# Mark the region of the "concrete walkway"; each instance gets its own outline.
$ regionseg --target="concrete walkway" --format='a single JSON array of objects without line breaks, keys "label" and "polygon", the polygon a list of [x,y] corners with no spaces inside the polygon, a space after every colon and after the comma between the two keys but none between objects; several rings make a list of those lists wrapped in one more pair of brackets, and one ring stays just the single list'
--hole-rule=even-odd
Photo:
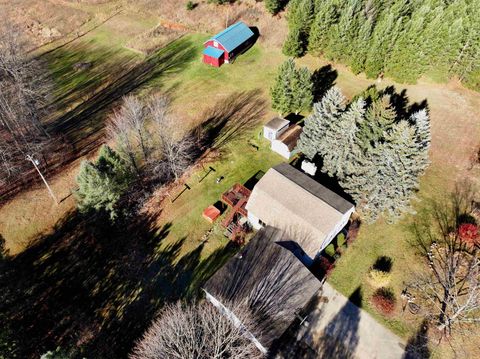
[{"label": "concrete walkway", "polygon": [[317,352],[320,358],[338,358],[344,359],[348,358],[369,359],[395,359],[402,358],[404,354],[405,342],[380,324],[369,314],[352,303],[326,282],[318,295],[314,310],[309,314],[304,324],[298,332],[297,340],[302,341]]}]

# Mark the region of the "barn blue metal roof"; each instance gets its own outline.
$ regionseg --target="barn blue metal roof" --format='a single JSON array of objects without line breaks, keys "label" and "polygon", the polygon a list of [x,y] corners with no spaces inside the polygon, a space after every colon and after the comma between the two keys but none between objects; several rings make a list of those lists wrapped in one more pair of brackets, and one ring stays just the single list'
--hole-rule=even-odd
[{"label": "barn blue metal roof", "polygon": [[204,49],[203,54],[214,58],[220,58],[224,53],[224,51],[210,46],[208,46],[208,47]]},{"label": "barn blue metal roof", "polygon": [[240,21],[227,28],[210,39],[218,42],[229,52],[233,50],[242,44],[253,36],[255,35],[250,28],[246,24]]}]

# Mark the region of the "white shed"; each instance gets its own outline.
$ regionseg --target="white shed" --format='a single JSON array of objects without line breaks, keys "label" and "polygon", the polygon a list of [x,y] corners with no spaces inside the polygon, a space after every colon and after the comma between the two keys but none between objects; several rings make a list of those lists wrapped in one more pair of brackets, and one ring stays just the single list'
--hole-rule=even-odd
[{"label": "white shed", "polygon": [[275,140],[283,133],[289,128],[290,123],[291,122],[283,118],[275,117],[266,124],[264,125],[263,134],[264,132],[264,137],[271,141]]},{"label": "white shed", "polygon": [[302,127],[298,125],[294,125],[290,127],[278,137],[278,139],[271,141],[271,148],[273,151],[278,153],[285,158],[288,159],[295,154],[295,151],[298,140],[302,132]]}]

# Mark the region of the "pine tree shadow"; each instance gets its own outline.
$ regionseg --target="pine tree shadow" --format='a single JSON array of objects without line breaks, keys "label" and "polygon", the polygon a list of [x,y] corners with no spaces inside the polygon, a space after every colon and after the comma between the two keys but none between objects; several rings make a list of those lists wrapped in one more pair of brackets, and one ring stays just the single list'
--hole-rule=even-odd
[{"label": "pine tree shadow", "polygon": [[329,89],[335,85],[335,81],[338,76],[338,72],[333,68],[331,64],[328,64],[314,71],[312,75],[313,89],[313,102],[315,103],[320,101],[323,96]]}]

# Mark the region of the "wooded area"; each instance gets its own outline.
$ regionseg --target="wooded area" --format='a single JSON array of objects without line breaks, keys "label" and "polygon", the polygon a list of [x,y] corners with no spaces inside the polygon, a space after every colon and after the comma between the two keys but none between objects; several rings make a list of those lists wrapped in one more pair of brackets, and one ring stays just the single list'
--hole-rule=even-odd
[{"label": "wooded area", "polygon": [[475,0],[443,1],[439,0],[415,0],[411,1],[397,0],[350,0],[346,1],[330,0],[291,0],[287,8],[289,34],[283,48],[285,55],[300,57],[307,51],[315,55],[322,55],[331,60],[347,64],[354,73],[365,72],[370,79],[385,75],[399,82],[413,83],[425,74],[435,79],[442,80],[457,78],[469,88],[480,90],[480,3]]}]

